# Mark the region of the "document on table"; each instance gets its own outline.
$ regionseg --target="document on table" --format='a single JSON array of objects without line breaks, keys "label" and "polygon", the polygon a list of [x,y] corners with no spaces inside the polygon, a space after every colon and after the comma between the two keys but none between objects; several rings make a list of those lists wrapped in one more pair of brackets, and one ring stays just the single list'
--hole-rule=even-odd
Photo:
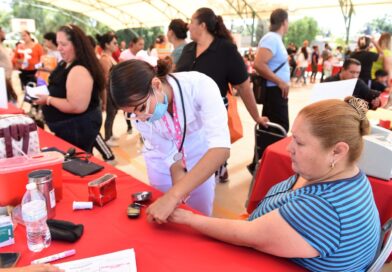
[{"label": "document on table", "polygon": [[65,270],[67,272],[137,272],[135,254],[134,249],[127,249],[125,250],[119,251],[111,253],[88,258],[67,262],[56,264],[54,265],[60,268]]},{"label": "document on table", "polygon": [[347,80],[343,80],[331,82],[326,82],[315,84],[312,90],[311,98],[310,99],[310,103],[312,103],[323,100],[328,99],[343,99],[347,96],[351,96],[353,93],[357,80],[358,79],[351,79]]}]

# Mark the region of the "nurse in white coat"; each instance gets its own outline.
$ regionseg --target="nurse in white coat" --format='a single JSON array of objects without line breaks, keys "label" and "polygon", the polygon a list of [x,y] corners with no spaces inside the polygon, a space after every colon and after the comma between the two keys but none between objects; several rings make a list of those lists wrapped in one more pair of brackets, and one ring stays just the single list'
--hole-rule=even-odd
[{"label": "nurse in white coat", "polygon": [[207,215],[211,215],[213,205],[215,185],[214,172],[229,158],[230,146],[230,139],[227,121],[227,112],[222,101],[218,87],[212,79],[200,72],[185,72],[169,74],[171,64],[166,60],[160,60],[156,69],[141,60],[131,60],[116,65],[111,72],[110,81],[110,90],[113,100],[117,106],[126,112],[133,113],[134,123],[141,134],[144,141],[144,157],[146,162],[149,180],[151,185],[166,193],[147,208],[148,220],[164,223],[177,206],[184,201],[190,206]]}]

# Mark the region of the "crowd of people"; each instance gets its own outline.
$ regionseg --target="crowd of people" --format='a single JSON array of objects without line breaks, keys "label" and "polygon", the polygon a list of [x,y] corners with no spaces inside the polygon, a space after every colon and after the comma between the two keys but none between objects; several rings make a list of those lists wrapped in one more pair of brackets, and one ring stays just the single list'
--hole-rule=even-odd
[{"label": "crowd of people", "polygon": [[[340,47],[333,53],[327,43],[321,53],[317,44],[310,47],[306,40],[298,51],[292,42],[286,49],[282,39],[289,31],[288,12],[278,8],[270,14],[270,30],[260,39],[256,53],[249,50],[243,58],[238,51],[234,38],[223,22],[223,18],[209,8],[200,8],[193,13],[189,24],[180,19],[172,19],[166,35],[159,35],[147,53],[143,37],[132,38],[127,49],[124,41],[119,42],[113,31],[96,36],[98,44],[79,27],[72,24],[61,26],[56,33],[44,34],[44,46],[40,45],[27,30],[21,33],[23,42],[17,45],[13,58],[7,56],[0,42],[0,64],[6,71],[6,79],[9,84],[12,69],[18,69],[22,87],[31,82],[48,85],[49,95],[39,95],[33,104],[42,107],[45,123],[54,134],[89,153],[96,147],[107,161],[115,160],[110,148],[119,145],[113,131],[113,123],[118,111],[123,111],[129,134],[136,127],[144,144],[143,151],[150,184],[165,193],[147,208],[147,219],[158,224],[170,222],[187,225],[207,235],[226,242],[251,248],[274,255],[288,258],[312,271],[365,271],[375,256],[379,240],[380,222],[367,176],[355,166],[363,147],[362,136],[369,132],[369,123],[365,115],[368,108],[375,109],[380,106],[379,93],[391,85],[391,34],[383,33],[378,42],[367,37],[359,37],[357,50],[345,57]],[[327,100],[309,105],[300,111],[292,128],[292,139],[288,149],[295,175],[271,188],[247,221],[211,218],[216,183],[228,181],[227,160],[230,155],[230,135],[227,123],[228,90],[235,87],[254,123],[267,127],[269,121],[279,124],[289,132],[289,101],[290,79],[295,77],[298,84],[302,81],[305,85],[307,69],[311,68],[310,83],[316,82],[320,63],[322,67],[321,81],[335,81],[358,78],[353,95],[344,100]],[[262,112],[258,111],[250,80],[252,72],[267,79],[265,99]],[[58,271],[53,266],[31,266],[22,271]],[[341,72],[333,76],[332,71],[334,60],[343,61]],[[203,215],[177,208],[182,203],[186,203]],[[17,99],[10,83],[8,90],[10,102]],[[1,42],[5,40],[5,32],[0,28]],[[360,230],[360,235],[353,237],[352,231]],[[104,138],[99,134],[104,122]],[[187,31],[192,42],[187,43]],[[107,117],[103,123],[103,111]]]}]

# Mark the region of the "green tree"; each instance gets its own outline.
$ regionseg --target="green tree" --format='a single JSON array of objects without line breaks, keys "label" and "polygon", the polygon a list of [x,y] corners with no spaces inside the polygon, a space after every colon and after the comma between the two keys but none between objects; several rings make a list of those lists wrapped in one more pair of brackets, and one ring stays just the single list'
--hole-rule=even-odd
[{"label": "green tree", "polygon": [[349,42],[349,36],[351,24],[351,20],[352,16],[354,13],[354,6],[352,2],[352,0],[339,0],[339,3],[341,8],[342,14],[344,18],[346,33],[346,39],[345,43],[348,44]]},{"label": "green tree", "polygon": [[163,28],[164,27],[153,27],[151,28],[142,28],[124,29],[117,31],[116,34],[117,36],[119,41],[126,41],[127,45],[133,38],[140,36],[144,38],[145,42],[145,49],[149,48],[155,41],[156,37],[161,34],[165,34]]},{"label": "green tree", "polygon": [[304,40],[309,40],[307,41],[312,42],[315,38],[319,30],[317,22],[314,18],[309,17],[305,17],[303,18],[298,20],[290,23],[289,25],[289,29],[287,35],[285,35],[284,40],[284,41],[286,45],[290,42],[294,42],[297,46],[302,45],[302,44]]},{"label": "green tree", "polygon": [[389,14],[384,14],[384,16],[383,17],[379,17],[373,20],[369,23],[367,24],[370,28],[372,30],[379,33],[387,32],[392,33],[392,16]]}]

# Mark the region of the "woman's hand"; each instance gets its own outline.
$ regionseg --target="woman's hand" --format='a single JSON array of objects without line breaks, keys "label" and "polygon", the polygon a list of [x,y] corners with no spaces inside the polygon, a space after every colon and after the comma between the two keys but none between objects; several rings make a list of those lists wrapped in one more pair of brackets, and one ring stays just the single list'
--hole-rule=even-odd
[{"label": "woman's hand", "polygon": [[179,208],[176,208],[173,213],[169,216],[168,220],[173,223],[182,224],[187,224],[190,220],[193,215],[194,215],[191,211]]},{"label": "woman's hand", "polygon": [[260,116],[257,121],[257,123],[265,127],[268,127],[267,122],[269,122],[269,121],[268,117]]},{"label": "woman's hand", "polygon": [[40,105],[46,105],[47,103],[48,95],[39,95],[37,93],[37,95],[38,98],[32,102],[35,104]]},{"label": "woman's hand", "polygon": [[154,221],[159,224],[167,223],[167,221],[168,217],[172,214],[175,209],[181,202],[179,199],[174,196],[169,192],[168,192],[159,198],[147,208],[147,220],[150,222]]}]

